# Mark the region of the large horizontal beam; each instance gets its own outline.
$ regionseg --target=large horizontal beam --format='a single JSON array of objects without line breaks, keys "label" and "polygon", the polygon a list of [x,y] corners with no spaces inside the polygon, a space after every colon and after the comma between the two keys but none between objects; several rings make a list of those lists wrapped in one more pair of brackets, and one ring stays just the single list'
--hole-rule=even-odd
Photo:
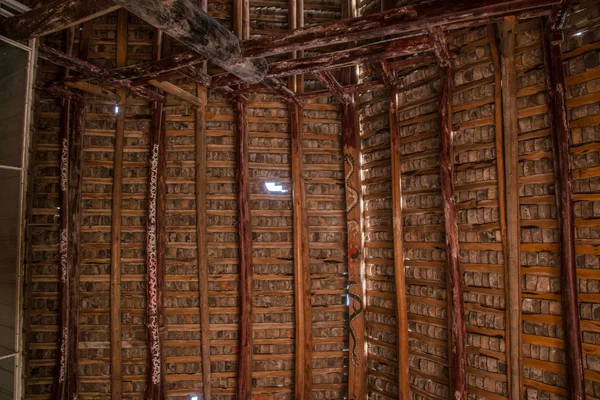
[{"label": "large horizontal beam", "polygon": [[8,18],[0,23],[0,34],[14,40],[24,40],[42,36],[47,34],[65,29],[113,11],[119,8],[112,0],[57,0],[27,12],[13,17]]},{"label": "large horizontal beam", "polygon": [[122,6],[156,28],[173,38],[180,41],[198,53],[227,71],[237,76],[244,82],[257,83],[263,79],[267,70],[267,61],[261,58],[249,59],[242,57],[241,42],[237,37],[190,0],[116,0],[116,3]]},{"label": "large horizontal beam", "polygon": [[[269,66],[269,72],[267,76],[278,78],[302,74],[307,74],[323,70],[339,68],[367,62],[372,62],[432,50],[429,39],[426,35],[421,35],[384,41],[349,49],[306,58],[284,60],[273,63]],[[211,87],[220,87],[244,83],[229,73],[213,77]]]},{"label": "large horizontal beam", "polygon": [[506,14],[515,14],[522,11],[542,7],[550,7],[560,2],[560,0],[436,0],[398,8],[376,14],[297,29],[289,32],[253,38],[243,42],[243,55],[247,57],[262,57],[290,52],[295,50],[312,48],[335,44],[344,43],[396,34],[404,34],[421,31],[429,27],[443,25],[460,24]]},{"label": "large horizontal beam", "polygon": [[156,92],[146,88],[133,86],[130,80],[122,79],[118,79],[115,75],[112,70],[107,70],[89,63],[47,46],[43,45],[39,47],[39,56],[57,65],[99,80],[104,83],[111,84],[128,90],[133,94],[151,101],[163,101],[164,97]]}]

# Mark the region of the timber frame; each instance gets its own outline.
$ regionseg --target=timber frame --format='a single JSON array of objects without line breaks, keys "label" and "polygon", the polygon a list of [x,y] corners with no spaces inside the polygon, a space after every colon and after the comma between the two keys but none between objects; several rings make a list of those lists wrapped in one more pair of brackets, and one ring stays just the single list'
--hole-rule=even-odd
[{"label": "timber frame", "polygon": [[[544,369],[547,363],[524,356],[523,344],[530,344],[532,333],[524,333],[524,304],[528,299],[520,284],[529,271],[546,267],[526,264],[527,244],[521,234],[529,227],[520,221],[521,208],[525,191],[519,161],[538,161],[539,155],[520,154],[519,143],[547,131],[520,133],[518,102],[535,89],[519,89],[517,59],[524,51],[516,39],[519,27],[532,19],[544,19],[542,40],[549,115],[547,132],[552,142],[553,170],[541,183],[554,182],[551,203],[556,207],[559,241],[551,249],[560,254],[560,292],[539,296],[562,301],[562,318],[547,318],[564,330],[564,338],[550,338],[546,342],[565,350],[565,366],[557,367],[567,378],[569,386],[551,389],[575,400],[585,399],[587,374],[582,333],[591,327],[580,320],[578,289],[578,245],[574,178],[586,173],[574,172],[569,106],[563,56],[564,24],[570,2],[559,0],[436,0],[392,9],[390,1],[382,1],[380,12],[358,17],[354,0],[343,0],[343,20],[304,26],[304,1],[289,0],[288,31],[250,37],[249,0],[234,0],[233,33],[208,13],[207,1],[175,0],[166,9],[164,0],[59,0],[2,21],[0,35],[16,40],[35,38],[68,28],[64,50],[41,44],[38,57],[61,68],[60,80],[50,83],[38,81],[35,88],[60,99],[60,263],[58,371],[52,399],[73,399],[78,393],[78,313],[81,254],[82,196],[86,101],[90,97],[124,108],[150,104],[150,150],[145,199],[145,313],[148,353],[146,399],[162,400],[168,390],[163,344],[169,340],[164,305],[168,251],[167,206],[169,191],[169,112],[174,106],[190,107],[194,122],[195,176],[193,241],[196,246],[201,354],[184,355],[200,365],[203,399],[220,394],[211,383],[220,376],[211,370],[211,342],[219,342],[211,332],[211,297],[209,236],[207,160],[200,157],[210,146],[207,128],[211,97],[222,96],[231,108],[235,142],[234,165],[235,205],[230,230],[235,236],[239,322],[239,344],[235,351],[235,394],[240,400],[253,397],[253,364],[264,360],[253,351],[265,343],[253,336],[256,302],[254,270],[260,247],[254,234],[252,135],[252,95],[268,93],[286,103],[278,118],[289,127],[290,203],[293,249],[286,260],[293,264],[293,301],[294,357],[290,369],[294,398],[309,400],[320,386],[313,378],[313,360],[319,352],[315,306],[318,290],[313,287],[309,198],[312,179],[306,172],[305,128],[319,118],[306,117],[312,101],[332,99],[339,106],[344,199],[347,320],[347,358],[348,400],[363,400],[370,394],[407,400],[412,392],[425,396],[433,394],[415,385],[415,375],[447,388],[455,400],[465,400],[470,395],[475,336],[482,332],[470,326],[469,312],[485,312],[485,306],[466,304],[475,284],[466,281],[465,274],[484,268],[465,261],[467,251],[483,251],[487,243],[466,243],[470,225],[462,220],[464,210],[497,204],[497,236],[489,248],[503,253],[492,272],[502,275],[502,285],[485,292],[502,297],[505,325],[493,328],[501,347],[483,349],[476,357],[498,356],[505,371],[485,374],[503,381],[511,398],[523,398],[523,386],[539,389],[538,382],[523,374],[522,366]],[[457,114],[468,109],[453,98],[468,90],[454,82],[454,73],[461,68],[452,39],[470,29],[483,29],[493,73],[485,77],[493,92],[482,105],[493,105],[489,123],[495,126],[493,143],[470,147],[457,140],[457,130],[481,126],[458,120]],[[114,145],[110,257],[110,337],[111,399],[124,397],[122,303],[123,227],[127,130],[125,113],[117,115]],[[493,148],[494,159],[480,162],[486,168],[493,164],[498,197],[460,202],[461,192],[479,189],[475,184],[456,184],[456,176],[469,169],[457,161],[465,147],[474,151]],[[118,10],[115,68],[101,68],[88,61],[89,20]],[[424,303],[437,311],[437,316],[418,315],[412,305],[418,295],[406,291],[424,262],[409,257],[416,248],[443,254],[427,274],[444,274],[444,280],[431,283],[430,290],[446,290],[445,298],[428,298]],[[369,204],[378,194],[363,190],[379,180],[365,177],[367,171],[386,165],[387,160],[363,160],[363,150],[375,153],[368,141],[384,130],[389,146],[389,191],[380,196],[390,202],[389,210],[376,210]],[[128,19],[133,14],[156,29],[153,60],[128,66]],[[414,194],[439,194],[439,201],[426,210],[443,216],[423,229],[406,224],[417,211],[405,205]],[[426,322],[443,332],[434,341],[443,350],[433,356],[413,347],[419,323]],[[410,155],[405,146],[413,140],[407,132],[423,121],[435,122],[413,142],[437,136],[440,144]],[[414,372],[420,356],[450,371],[442,378]],[[434,177],[439,186],[404,190],[404,184],[420,174]],[[367,379],[369,368],[397,387],[396,393],[386,393]],[[379,116],[368,111],[384,103],[385,127],[367,133],[362,129]],[[407,239],[439,228],[441,236],[421,248]],[[378,303],[371,287],[381,283],[394,285],[395,291]],[[431,91],[426,101],[408,100],[404,92],[419,86]],[[394,271],[374,284],[368,280],[369,271],[381,265]],[[393,353],[391,361],[368,351],[372,342]],[[84,23],[78,56],[74,56],[74,26]],[[385,326],[371,317],[378,312],[394,319],[395,327]],[[404,163],[418,160],[428,167],[418,171],[404,171]],[[377,227],[375,219],[382,215],[391,217],[391,227]],[[391,345],[371,333],[379,329],[394,337]],[[173,55],[171,38],[188,47]],[[372,364],[397,367],[397,375],[376,368]],[[306,90],[308,76],[319,85],[317,90]],[[389,249],[393,256],[372,256],[380,248]],[[371,239],[382,232],[392,237],[388,242]],[[193,83],[193,91],[172,82],[179,80]],[[410,117],[431,105],[437,104],[429,113]],[[364,101],[361,96],[372,92],[380,95]],[[393,302],[393,310],[382,307],[382,302]]]}]

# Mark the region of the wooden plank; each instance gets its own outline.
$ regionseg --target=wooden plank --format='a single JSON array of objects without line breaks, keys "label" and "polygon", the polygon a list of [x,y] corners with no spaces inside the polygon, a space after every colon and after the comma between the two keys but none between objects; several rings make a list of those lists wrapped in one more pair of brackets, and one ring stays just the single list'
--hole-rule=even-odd
[{"label": "wooden plank", "polygon": [[409,389],[410,385],[409,372],[409,352],[408,335],[409,331],[408,322],[404,257],[404,244],[402,210],[401,152],[399,140],[398,121],[398,93],[395,89],[390,95],[389,114],[391,148],[392,188],[392,205],[394,248],[394,277],[396,293],[396,301],[397,339],[398,343],[397,347],[399,371],[399,389],[400,399],[409,399]]},{"label": "wooden plank", "polygon": [[[126,100],[125,95],[122,90],[119,97],[123,100],[119,104],[119,111],[116,122],[113,175],[111,243],[110,308],[111,348],[111,399],[116,400],[121,399],[123,394],[122,375],[122,337],[121,314],[121,239],[122,205],[123,165],[124,135],[125,131],[125,108]],[[128,31],[128,12],[122,8],[118,13],[117,26],[116,49],[116,63],[117,67],[125,66],[127,61]]]},{"label": "wooden plank", "polygon": [[163,90],[163,91],[172,95],[193,105],[198,107],[203,105],[201,100],[197,97],[173,84],[169,82],[164,81],[159,81],[151,79],[147,82],[153,86]]},{"label": "wooden plank", "polygon": [[252,228],[249,204],[248,163],[248,141],[247,112],[246,105],[241,102],[235,102],[236,130],[238,141],[236,152],[236,179],[238,190],[237,201],[238,223],[239,257],[239,277],[240,283],[239,287],[240,309],[240,338],[238,360],[237,398],[244,399],[250,396],[252,385],[251,381],[252,371],[252,321],[251,317],[252,311],[252,283],[253,279],[252,264]]},{"label": "wooden plank", "polygon": [[458,257],[459,247],[456,214],[456,200],[454,186],[454,158],[452,126],[451,95],[452,74],[448,46],[440,27],[430,31],[435,52],[440,64],[440,103],[439,112],[440,134],[440,172],[444,215],[447,272],[449,291],[449,300],[450,306],[449,325],[450,337],[449,344],[451,380],[451,391],[455,400],[466,400],[466,330],[464,318],[464,312],[462,279]]},{"label": "wooden plank", "polygon": [[250,59],[242,57],[240,40],[236,36],[190,0],[177,0],[170,2],[165,2],[161,0],[116,0],[116,2],[151,25],[167,34],[174,39],[178,40],[227,71],[237,76],[245,82],[254,83],[260,82],[265,76],[267,69],[267,62],[262,58]]},{"label": "wooden plank", "polygon": [[43,5],[32,10],[3,20],[0,26],[0,35],[19,41],[39,37],[71,27],[93,19],[97,17],[114,11],[119,8],[112,0],[56,0],[56,1]]},{"label": "wooden plank", "polygon": [[507,238],[504,251],[508,253],[508,260],[507,283],[509,294],[507,299],[509,319],[509,344],[510,374],[509,378],[511,398],[521,398],[523,393],[522,382],[522,342],[520,252],[519,174],[518,165],[519,155],[518,151],[517,100],[517,87],[515,57],[515,17],[510,17],[505,19],[500,28],[502,52],[501,57],[502,79],[502,104],[506,190],[506,232]]},{"label": "wooden plank", "polygon": [[552,31],[548,23],[544,36],[544,55],[550,114],[550,128],[553,141],[553,158],[555,177],[555,188],[560,237],[561,279],[562,301],[564,319],[565,349],[570,398],[574,400],[585,399],[585,377],[583,367],[583,361],[579,313],[575,234],[574,226],[573,181],[572,165],[570,155],[570,142],[569,115],[567,110],[566,87],[562,57],[561,44],[564,40],[562,31]]}]

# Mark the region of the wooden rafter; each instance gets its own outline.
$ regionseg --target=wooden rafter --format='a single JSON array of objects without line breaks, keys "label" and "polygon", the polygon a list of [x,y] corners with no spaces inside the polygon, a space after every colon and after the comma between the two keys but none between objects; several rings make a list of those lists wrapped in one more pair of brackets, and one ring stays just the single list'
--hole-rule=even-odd
[{"label": "wooden rafter", "polygon": [[332,76],[331,72],[326,70],[327,71],[321,71],[315,72],[315,76],[326,88],[330,94],[337,98],[340,103],[347,105],[353,102],[352,96],[345,92],[343,88],[333,75]]},{"label": "wooden rafter", "polygon": [[241,44],[238,38],[190,0],[176,0],[168,2],[160,0],[116,0],[116,3],[122,6],[148,23],[173,38],[180,41],[215,64],[239,77],[243,82],[256,83],[263,79],[267,70],[267,61],[261,58],[252,59],[244,58],[241,53]]},{"label": "wooden rafter", "polygon": [[506,236],[505,251],[507,255],[507,270],[508,302],[510,371],[509,381],[511,398],[522,398],[522,355],[521,286],[520,256],[519,185],[519,175],[518,162],[519,158],[517,114],[517,85],[515,59],[515,17],[510,17],[503,22],[500,29],[501,43],[501,63],[502,75],[501,79],[502,93],[502,104],[505,168],[506,190]]},{"label": "wooden rafter", "polygon": [[68,28],[93,19],[99,16],[112,12],[119,8],[112,0],[57,0],[27,12],[3,20],[0,26],[0,35],[7,37],[14,40],[21,40],[30,39],[42,36]]},{"label": "wooden rafter", "polygon": [[262,82],[263,85],[277,95],[282,97],[288,102],[299,106],[303,106],[303,102],[296,97],[296,94],[292,91],[281,81],[279,79],[267,77]]},{"label": "wooden rafter", "polygon": [[[98,67],[82,59],[73,57],[50,47],[43,45],[39,49],[39,56],[57,65],[85,75],[109,84],[117,86],[130,91],[132,93],[147,100],[158,101],[162,101],[165,99],[157,93],[146,88],[138,87],[133,86],[130,80],[125,79],[121,79],[115,76],[112,71]],[[69,86],[78,88],[86,82],[71,82]]]},{"label": "wooden rafter", "polygon": [[444,216],[446,251],[446,257],[450,311],[448,318],[451,380],[451,392],[454,400],[466,400],[466,330],[464,316],[462,277],[459,264],[458,254],[459,250],[458,233],[458,228],[456,216],[456,200],[454,186],[454,159],[452,127],[451,86],[452,79],[451,68],[451,60],[446,39],[440,27],[431,29],[430,34],[433,46],[440,65],[440,101],[439,112],[440,134],[440,169]]},{"label": "wooden rafter", "polygon": [[[388,40],[358,47],[347,50],[343,50],[316,56],[303,58],[284,60],[270,64],[267,76],[279,78],[294,75],[300,75],[328,69],[334,69],[358,64],[366,62],[371,62],[418,53],[431,50],[429,38],[425,35]],[[235,85],[244,82],[231,74],[224,74],[213,77],[211,87],[217,87]]]},{"label": "wooden rafter", "polygon": [[562,30],[552,30],[552,26],[561,24],[549,21],[545,31],[544,40],[544,53],[546,78],[550,113],[550,127],[553,143],[553,155],[555,178],[555,188],[560,237],[561,279],[562,301],[565,338],[565,351],[570,399],[575,400],[585,400],[586,397],[579,312],[575,233],[575,218],[573,198],[573,189],[572,164],[570,156],[570,149],[571,137],[569,126],[569,115],[567,110],[566,87],[561,47],[564,37]]}]

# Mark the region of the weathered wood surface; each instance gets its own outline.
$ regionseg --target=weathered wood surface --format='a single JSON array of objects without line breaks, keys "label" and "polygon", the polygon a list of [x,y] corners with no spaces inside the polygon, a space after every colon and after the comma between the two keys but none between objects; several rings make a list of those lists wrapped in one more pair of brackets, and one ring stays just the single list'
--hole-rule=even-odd
[{"label": "weathered wood surface", "polygon": [[70,322],[67,331],[62,333],[69,337],[67,348],[67,363],[65,381],[65,399],[74,399],[77,393],[78,375],[78,336],[79,328],[77,323],[79,315],[79,282],[81,251],[81,213],[82,199],[81,195],[82,177],[83,144],[85,125],[85,102],[80,100],[71,100],[71,110],[69,154],[68,205],[69,215],[68,238],[68,264],[69,268],[67,272],[69,305],[68,316]]},{"label": "weathered wood surface", "polygon": [[162,103],[157,103],[153,109],[150,130],[151,141],[150,146],[150,168],[148,178],[148,197],[146,245],[147,286],[146,291],[147,301],[146,310],[148,342],[147,390],[146,397],[150,400],[160,400],[164,397],[162,362],[162,340],[160,330],[162,323],[162,288],[164,261],[163,257],[164,247],[164,238],[162,232],[162,220],[165,215],[160,213],[164,207],[163,203],[165,171],[164,165],[165,153],[165,122],[166,116],[163,110]]},{"label": "weathered wood surface", "polygon": [[450,2],[443,0],[437,0],[399,8],[375,14],[297,29],[293,31],[249,39],[243,43],[243,54],[247,57],[262,57],[289,52],[294,50],[305,49],[380,37],[395,34],[403,34],[419,31],[435,26],[472,22],[498,15],[509,14],[538,7],[550,7],[560,0],[485,0],[481,1],[467,0],[457,0]]},{"label": "weathered wood surface", "polygon": [[[94,65],[82,59],[74,57],[60,51],[44,45],[39,47],[39,56],[44,59],[51,62],[56,65],[69,69],[105,83],[111,84],[129,90],[131,93],[147,100],[156,101],[162,101],[165,99],[157,93],[147,88],[133,86],[130,80],[122,78],[111,70],[108,70]],[[73,80],[65,82],[70,86],[78,88],[91,85],[85,86],[86,82],[81,82]]]},{"label": "weathered wood surface", "polygon": [[169,82],[162,82],[155,80],[149,80],[149,84],[166,92],[174,96],[195,106],[199,106],[203,105],[202,101],[197,97],[185,90]]},{"label": "weathered wood surface", "polygon": [[575,221],[573,197],[573,186],[572,165],[570,151],[571,135],[569,125],[569,115],[567,110],[566,87],[561,45],[564,39],[562,31],[550,30],[553,24],[549,21],[543,40],[546,80],[548,91],[548,99],[550,114],[550,127],[553,144],[556,204],[557,204],[560,239],[560,253],[562,302],[565,338],[566,373],[569,385],[569,395],[572,400],[582,400],[586,397],[579,312],[575,233]]},{"label": "weathered wood surface", "polygon": [[244,58],[241,53],[241,45],[238,38],[200,8],[188,0],[176,0],[169,2],[158,0],[119,0],[115,2],[171,37],[178,40],[227,71],[231,72],[246,82],[257,83],[263,79],[267,70],[267,61],[261,58],[251,59]]},{"label": "weathered wood surface", "polygon": [[246,104],[239,102],[235,102],[235,111],[237,139],[236,156],[236,179],[238,191],[237,196],[239,255],[239,280],[240,326],[238,360],[238,376],[237,395],[239,399],[249,398],[252,386],[251,381],[252,323],[251,317],[252,307],[252,228],[249,204],[248,165],[248,143],[249,139]]},{"label": "weathered wood surface", "polygon": [[521,295],[520,240],[519,177],[519,159],[517,113],[517,86],[515,56],[515,18],[507,18],[500,27],[501,44],[502,92],[502,104],[506,189],[506,220],[507,240],[504,248],[507,253],[508,266],[507,273],[509,293],[508,302],[510,362],[510,393],[512,398],[522,398],[522,344]]},{"label": "weathered wood surface", "polygon": [[56,0],[56,1],[46,4],[25,13],[14,16],[3,20],[0,26],[0,35],[7,37],[14,40],[21,40],[30,39],[42,36],[68,28],[116,10],[120,7],[115,4],[113,0]]},{"label": "weathered wood surface", "polygon": [[[397,91],[390,92],[389,113],[392,179],[392,205],[394,252],[394,269],[396,305],[396,317],[397,325],[396,330],[399,373],[398,379],[399,399],[409,399],[409,389],[410,385],[409,372],[409,331],[407,309],[407,295],[404,256],[404,246],[402,210],[402,191],[401,158],[400,140],[398,128],[398,95]],[[391,81],[389,86],[394,87],[396,82]]]},{"label": "weathered wood surface", "polygon": [[[337,98],[339,102],[346,105],[353,102],[352,96],[345,92],[343,88],[330,71],[319,71],[315,72],[315,76],[327,89],[333,96]],[[349,129],[353,129],[353,126],[349,126],[348,130]]]},{"label": "weathered wood surface", "polygon": [[[354,48],[305,58],[283,60],[270,64],[267,76],[278,78],[294,75],[307,74],[326,69],[334,69],[368,62],[372,62],[431,50],[429,39],[426,35],[395,39],[375,43]],[[224,74],[213,77],[211,87],[217,87],[233,85],[244,82],[231,74]]]},{"label": "weathered wood surface", "polygon": [[446,40],[440,28],[434,28],[429,32],[440,67],[440,96],[439,101],[441,189],[442,191],[445,233],[447,274],[450,305],[449,324],[449,331],[451,390],[454,400],[465,400],[467,395],[466,390],[466,330],[464,316],[462,277],[459,264],[459,248],[455,190],[454,185],[454,160],[451,101],[451,87],[452,81],[451,60]]},{"label": "weathered wood surface", "polygon": [[299,106],[303,106],[303,102],[296,97],[296,94],[292,91],[281,81],[279,79],[267,77],[263,80],[262,84],[277,95],[282,97],[286,101],[290,103],[295,104]]}]

